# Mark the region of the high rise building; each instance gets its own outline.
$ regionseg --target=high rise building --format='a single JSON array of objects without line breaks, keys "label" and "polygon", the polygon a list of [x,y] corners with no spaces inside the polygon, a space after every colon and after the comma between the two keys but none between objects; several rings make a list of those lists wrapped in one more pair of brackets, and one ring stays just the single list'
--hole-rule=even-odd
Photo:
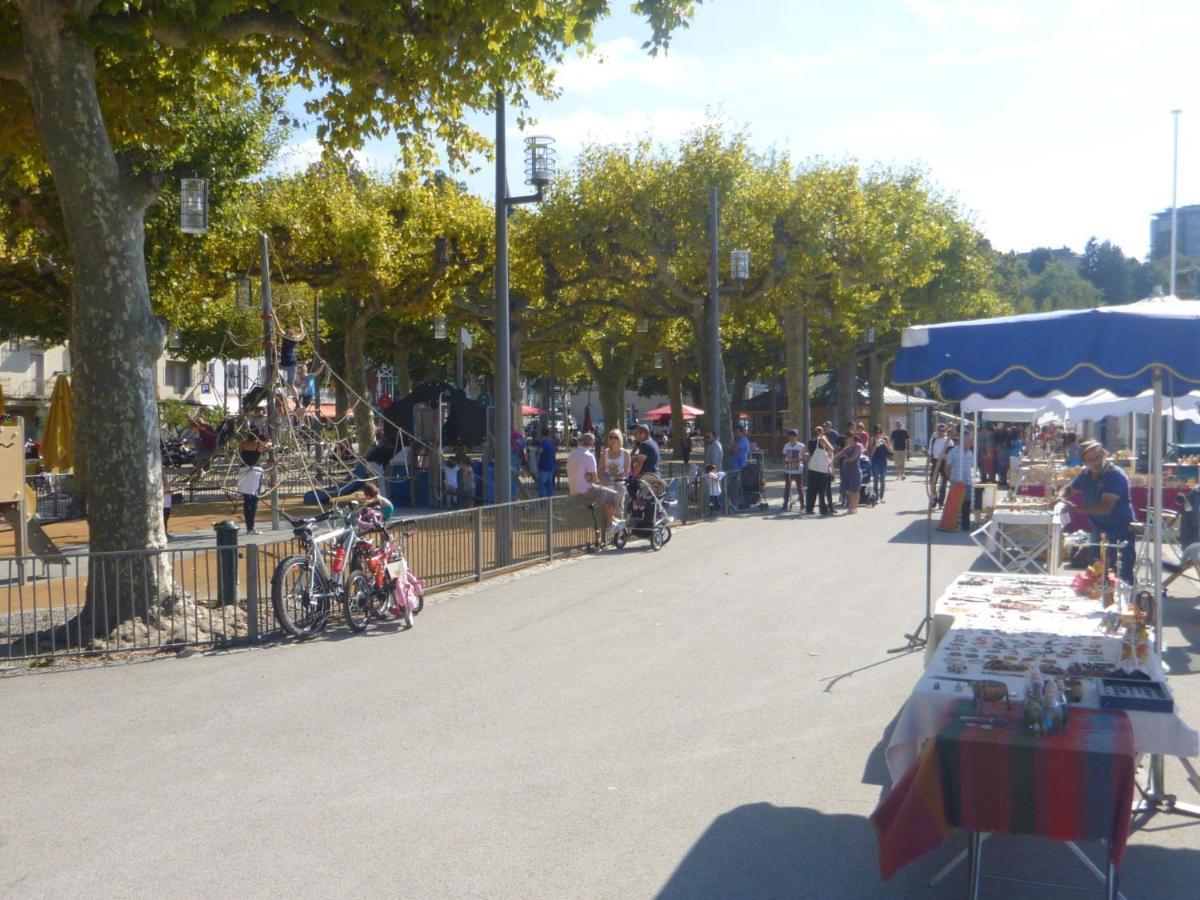
[{"label": "high rise building", "polygon": [[[1177,207],[1177,252],[1180,257],[1200,258],[1200,204]],[[1150,255],[1152,259],[1167,258],[1170,252],[1171,211],[1167,209],[1154,215],[1151,226]]]}]

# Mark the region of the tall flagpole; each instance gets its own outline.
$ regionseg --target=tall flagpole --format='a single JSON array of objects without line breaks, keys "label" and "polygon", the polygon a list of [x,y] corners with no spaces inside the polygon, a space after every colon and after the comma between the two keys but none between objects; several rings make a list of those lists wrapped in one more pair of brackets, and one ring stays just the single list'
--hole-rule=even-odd
[{"label": "tall flagpole", "polygon": [[1176,295],[1177,241],[1177,190],[1178,166],[1179,118],[1182,110],[1172,110],[1174,128],[1173,149],[1173,166],[1171,208],[1170,252],[1169,295],[1173,297]]}]

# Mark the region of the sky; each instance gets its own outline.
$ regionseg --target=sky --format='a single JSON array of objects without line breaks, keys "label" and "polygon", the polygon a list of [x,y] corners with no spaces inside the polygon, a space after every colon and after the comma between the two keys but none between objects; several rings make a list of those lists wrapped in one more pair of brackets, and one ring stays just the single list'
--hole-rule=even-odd
[{"label": "sky", "polygon": [[[647,135],[669,146],[713,112],[735,127],[744,127],[757,147],[785,152],[792,158],[923,166],[931,182],[956,198],[998,250],[1021,250],[1042,246],[1082,248],[1090,236],[1113,241],[1132,257],[1148,253],[1150,217],[1171,205],[1173,109],[1180,109],[1178,204],[1200,203],[1200,82],[1188,68],[1197,57],[1200,5],[1191,0],[1138,4],[1114,0],[1007,2],[980,0],[860,0],[850,3],[785,0],[705,0],[689,27],[674,37],[667,55],[651,59],[639,47],[650,31],[620,0],[612,0],[617,13],[598,27],[593,57],[568,56],[558,72],[559,98],[532,104],[533,133],[553,135],[564,166],[588,143],[620,142]],[[284,152],[280,168],[302,167],[319,153],[311,133],[298,132]],[[365,166],[383,172],[397,165],[394,140],[370,142],[358,155]],[[495,186],[490,167],[481,159],[478,172],[457,174],[473,191],[492,200]],[[510,187],[517,194],[522,179],[515,114],[509,116]],[[495,133],[489,115],[469,119],[481,132]],[[294,95],[288,104],[296,112],[303,97]]]}]

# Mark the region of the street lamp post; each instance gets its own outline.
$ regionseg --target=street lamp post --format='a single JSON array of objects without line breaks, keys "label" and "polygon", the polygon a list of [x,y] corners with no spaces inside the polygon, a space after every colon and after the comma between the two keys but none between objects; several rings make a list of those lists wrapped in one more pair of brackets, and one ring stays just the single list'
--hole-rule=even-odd
[{"label": "street lamp post", "polygon": [[709,428],[720,438],[724,447],[732,448],[732,422],[727,430],[723,429],[721,402],[724,391],[724,375],[720,344],[720,295],[740,291],[743,283],[749,276],[749,252],[745,250],[735,250],[731,252],[731,274],[734,284],[730,286],[721,286],[719,276],[719,203],[718,192],[715,187],[710,189],[710,212],[709,225],[710,255],[709,290],[710,315],[708,322],[708,337],[710,364],[710,404],[712,408]]},{"label": "street lamp post", "polygon": [[496,352],[495,373],[494,458],[494,499],[498,505],[512,500],[511,481],[512,477],[510,444],[512,427],[512,405],[508,243],[507,220],[510,208],[518,204],[540,202],[555,172],[555,155],[550,138],[535,136],[526,139],[526,183],[536,188],[536,193],[522,196],[508,196],[504,91],[497,89],[495,98],[496,132],[495,169],[495,233],[496,255],[495,282],[495,330]]}]

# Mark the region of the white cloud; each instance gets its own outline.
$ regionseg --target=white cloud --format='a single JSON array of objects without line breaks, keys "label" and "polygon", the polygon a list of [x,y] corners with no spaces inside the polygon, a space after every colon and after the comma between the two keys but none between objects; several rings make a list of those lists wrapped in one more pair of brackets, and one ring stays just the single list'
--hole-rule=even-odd
[{"label": "white cloud", "polygon": [[989,3],[976,0],[905,0],[905,6],[928,26],[938,28],[956,24],[960,22],[996,29],[1014,29],[1028,24],[1024,12],[1012,3]]},{"label": "white cloud", "polygon": [[638,41],[628,37],[619,38],[598,44],[594,52],[588,56],[567,58],[556,72],[555,84],[568,94],[590,93],[609,90],[618,85],[635,85],[645,88],[681,87],[688,84],[702,71],[699,59],[675,54],[661,53],[651,58]]},{"label": "white cloud", "polygon": [[661,107],[647,110],[632,110],[617,114],[608,114],[585,108],[579,108],[563,116],[542,118],[536,130],[553,136],[560,147],[569,152],[573,152],[590,143],[618,143],[648,135],[656,141],[669,142],[676,140],[689,130],[703,124],[706,118],[706,110],[678,107]]},{"label": "white cloud", "polygon": [[284,145],[280,150],[277,158],[270,169],[271,173],[285,175],[303,171],[320,160],[322,153],[321,145],[315,137],[309,137]]}]

